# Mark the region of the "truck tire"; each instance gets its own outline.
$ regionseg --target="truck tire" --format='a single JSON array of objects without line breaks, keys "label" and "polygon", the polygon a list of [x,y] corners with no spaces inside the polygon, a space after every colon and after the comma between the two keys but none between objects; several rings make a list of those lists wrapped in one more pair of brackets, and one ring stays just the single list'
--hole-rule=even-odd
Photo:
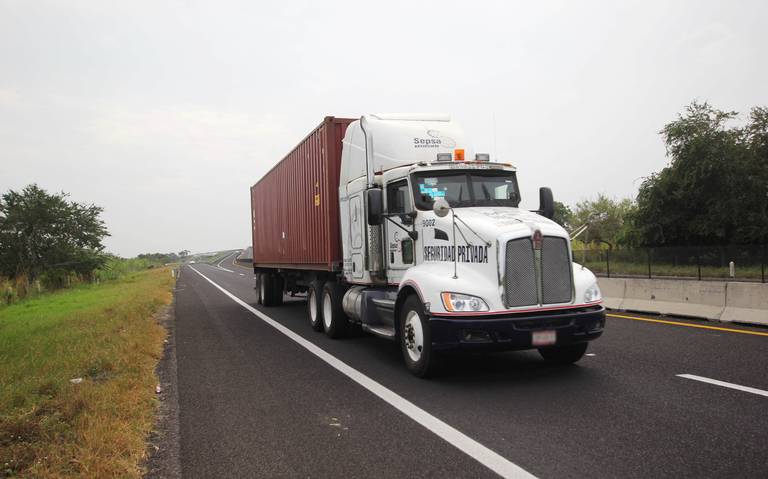
[{"label": "truck tire", "polygon": [[575,363],[581,359],[587,350],[588,343],[584,342],[585,343],[578,343],[561,346],[556,346],[544,348],[539,348],[538,351],[545,360],[550,363],[563,365]]},{"label": "truck tire", "polygon": [[346,335],[349,327],[349,322],[343,310],[342,301],[345,290],[345,288],[338,283],[333,281],[329,281],[324,284],[322,299],[322,312],[323,328],[327,336],[334,339],[340,338]]},{"label": "truck tire", "polygon": [[283,303],[284,294],[283,293],[284,281],[282,277],[278,274],[271,275],[272,281],[272,306],[281,306]]},{"label": "truck tire", "polygon": [[255,286],[254,286],[256,297],[256,301],[257,305],[261,305],[262,303],[261,288],[261,273],[255,273]]},{"label": "truck tire", "polygon": [[270,306],[269,301],[269,282],[269,275],[265,273],[259,273],[257,281],[258,288],[257,293],[258,300],[258,304],[265,306]]},{"label": "truck tire", "polygon": [[429,320],[424,312],[423,306],[417,295],[410,295],[404,302],[399,313],[399,335],[402,353],[407,369],[417,377],[427,377],[434,373],[438,361],[436,355],[432,350],[431,333]]},{"label": "truck tire", "polygon": [[282,288],[279,289],[279,296],[280,302],[278,302],[278,293],[276,293],[276,279],[274,275],[267,273],[261,273],[259,281],[260,288],[259,291],[259,296],[260,304],[266,307],[279,306],[282,301]]},{"label": "truck tire", "polygon": [[321,301],[323,294],[322,282],[316,280],[311,282],[309,285],[307,297],[307,311],[312,329],[318,332],[322,332],[324,328],[322,313],[322,301]]}]

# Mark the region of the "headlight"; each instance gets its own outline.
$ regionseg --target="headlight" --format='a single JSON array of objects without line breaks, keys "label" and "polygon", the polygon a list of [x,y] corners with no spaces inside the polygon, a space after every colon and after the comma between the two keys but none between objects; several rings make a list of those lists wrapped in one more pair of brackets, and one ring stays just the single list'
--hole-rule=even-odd
[{"label": "headlight", "polygon": [[595,283],[587,289],[584,296],[584,301],[588,303],[596,302],[602,299],[601,292],[597,283]]},{"label": "headlight", "polygon": [[489,311],[489,307],[484,300],[478,297],[469,295],[447,292],[443,292],[441,295],[442,301],[446,311],[457,312]]}]

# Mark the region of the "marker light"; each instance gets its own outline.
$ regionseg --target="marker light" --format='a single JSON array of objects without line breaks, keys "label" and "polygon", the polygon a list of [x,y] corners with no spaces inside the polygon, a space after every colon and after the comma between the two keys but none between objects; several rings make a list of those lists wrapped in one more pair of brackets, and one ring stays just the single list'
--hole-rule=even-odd
[{"label": "marker light", "polygon": [[465,159],[464,152],[465,154],[464,149],[455,149],[454,152],[454,160],[457,161],[464,161]]},{"label": "marker light", "polygon": [[437,156],[437,161],[441,162],[444,161],[451,161],[452,159],[452,154],[450,153],[438,153]]},{"label": "marker light", "polygon": [[489,162],[490,160],[490,155],[487,153],[476,153],[475,157],[475,161],[482,162]]},{"label": "marker light", "polygon": [[452,312],[465,312],[488,311],[489,309],[487,304],[481,298],[474,296],[456,293],[444,292],[441,295],[442,302],[446,310]]}]

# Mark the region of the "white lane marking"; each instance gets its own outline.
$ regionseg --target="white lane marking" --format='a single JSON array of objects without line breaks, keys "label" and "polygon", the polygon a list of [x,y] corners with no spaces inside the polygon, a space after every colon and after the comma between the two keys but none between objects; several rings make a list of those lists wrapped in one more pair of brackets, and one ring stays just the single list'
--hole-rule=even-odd
[{"label": "white lane marking", "polygon": [[225,270],[230,272],[234,272],[226,269],[222,267],[221,264],[222,263],[227,259],[236,254],[239,253],[239,249],[238,251],[234,251],[234,252],[224,257],[216,266],[217,268]]},{"label": "white lane marking", "polygon": [[249,305],[222,287],[194,268],[190,268],[238,304],[307,350],[381,399],[435,434],[447,442],[504,478],[536,478],[532,474],[437,418],[396,393],[355,369],[289,329],[262,312]]},{"label": "white lane marking", "polygon": [[245,276],[245,274],[243,273],[239,273],[240,276]]},{"label": "white lane marking", "polygon": [[235,272],[226,268],[221,267],[217,267],[217,269],[223,270],[231,273],[235,273]]},{"label": "white lane marking", "polygon": [[700,376],[689,374],[678,374],[675,376],[711,384],[755,394],[768,397],[768,391],[727,382],[717,380]]}]

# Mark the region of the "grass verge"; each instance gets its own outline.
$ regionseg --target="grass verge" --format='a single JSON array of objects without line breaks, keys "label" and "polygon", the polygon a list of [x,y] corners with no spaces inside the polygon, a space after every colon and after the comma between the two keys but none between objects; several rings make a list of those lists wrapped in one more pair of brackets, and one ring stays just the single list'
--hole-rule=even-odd
[{"label": "grass verge", "polygon": [[[161,355],[165,330],[153,319],[158,310],[171,302],[173,281],[167,267],[129,274],[115,281],[80,286],[36,298],[0,309],[0,469],[0,476],[43,477],[141,477],[140,462],[146,450],[146,438],[153,425],[156,377],[154,369]],[[70,379],[83,378],[79,384],[73,384]]]}]

